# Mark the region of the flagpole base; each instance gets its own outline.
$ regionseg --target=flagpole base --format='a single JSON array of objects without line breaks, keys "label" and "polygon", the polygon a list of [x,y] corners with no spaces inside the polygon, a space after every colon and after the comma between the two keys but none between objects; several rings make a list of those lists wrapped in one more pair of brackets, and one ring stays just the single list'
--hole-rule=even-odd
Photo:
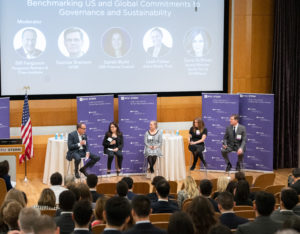
[{"label": "flagpole base", "polygon": [[24,177],[24,182],[28,182],[27,176]]}]

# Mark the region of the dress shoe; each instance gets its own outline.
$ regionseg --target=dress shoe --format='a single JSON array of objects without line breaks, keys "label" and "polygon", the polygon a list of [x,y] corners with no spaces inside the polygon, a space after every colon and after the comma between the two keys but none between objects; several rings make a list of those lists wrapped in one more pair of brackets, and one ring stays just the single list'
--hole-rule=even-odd
[{"label": "dress shoe", "polygon": [[87,173],[85,168],[83,166],[82,169],[81,167],[79,171],[87,177],[88,175],[88,173]]},{"label": "dress shoe", "polygon": [[192,166],[190,169],[190,171],[193,171],[195,168],[195,166]]},{"label": "dress shoe", "polygon": [[80,177],[79,172],[77,170],[75,173],[75,176],[78,180]]},{"label": "dress shoe", "polygon": [[230,171],[232,167],[233,166],[229,163],[228,163],[226,168],[226,172]]}]

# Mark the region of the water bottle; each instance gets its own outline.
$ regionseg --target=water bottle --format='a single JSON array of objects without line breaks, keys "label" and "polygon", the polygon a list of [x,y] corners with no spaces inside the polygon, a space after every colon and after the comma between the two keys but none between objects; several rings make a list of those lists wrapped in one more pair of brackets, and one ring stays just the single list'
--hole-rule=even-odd
[{"label": "water bottle", "polygon": [[179,136],[179,130],[176,130],[176,135]]},{"label": "water bottle", "polygon": [[63,133],[61,133],[60,136],[60,140],[63,140]]},{"label": "water bottle", "polygon": [[55,133],[55,140],[59,139],[58,138],[58,133]]}]

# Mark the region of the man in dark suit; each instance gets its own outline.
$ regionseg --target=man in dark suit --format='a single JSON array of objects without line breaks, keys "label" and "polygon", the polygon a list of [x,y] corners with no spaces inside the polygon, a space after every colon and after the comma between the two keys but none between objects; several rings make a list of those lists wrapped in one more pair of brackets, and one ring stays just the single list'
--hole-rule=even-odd
[{"label": "man in dark suit", "polygon": [[100,160],[100,157],[90,153],[88,146],[87,136],[85,135],[86,131],[86,125],[83,123],[78,123],[77,126],[77,130],[70,133],[69,132],[68,139],[68,150],[66,158],[70,161],[74,158],[75,162],[75,176],[76,178],[80,178],[78,171],[78,167],[81,161],[82,160],[80,159],[85,157],[90,159],[80,170],[80,172],[84,174],[86,176],[88,175],[86,171],[87,167],[92,167],[96,162]]},{"label": "man in dark suit", "polygon": [[153,203],[152,204],[152,212],[155,213],[172,213],[179,210],[177,203],[173,202],[168,199],[169,191],[170,193],[170,186],[168,182],[163,180],[159,182],[158,181],[156,188],[156,192],[158,197],[158,201]]},{"label": "man in dark suit", "polygon": [[135,222],[135,226],[130,229],[123,234],[166,234],[166,231],[160,229],[156,227],[150,223],[149,216],[151,213],[151,202],[149,198],[147,196],[143,195],[136,195],[133,199],[131,205],[132,205],[132,209],[131,213],[133,218]]},{"label": "man in dark suit", "polygon": [[241,224],[243,224],[248,222],[248,220],[235,215],[234,211],[233,210],[234,203],[234,199],[232,194],[228,192],[223,192],[219,194],[217,198],[218,200],[218,207],[222,215],[219,217],[221,223],[231,229],[235,229]]},{"label": "man in dark suit", "polygon": [[73,217],[72,215],[75,225],[74,232],[72,233],[77,234],[91,234],[91,232],[89,230],[89,225],[93,215],[93,211],[92,206],[90,202],[86,200],[80,200],[74,205],[73,212]]},{"label": "man in dark suit", "polygon": [[116,196],[111,198],[106,202],[103,214],[104,220],[106,220],[106,227],[104,230],[103,234],[121,234],[121,230],[123,230],[124,226],[128,223],[130,219],[130,215],[131,207],[127,198],[119,197]]},{"label": "man in dark suit", "polygon": [[253,222],[249,222],[245,224],[239,225],[236,234],[253,234],[257,233],[262,234],[272,234],[274,233],[281,228],[281,224],[272,220],[270,216],[274,209],[275,205],[275,200],[274,195],[263,191],[259,191],[256,195],[256,199],[254,205],[254,209],[256,212],[256,218]]},{"label": "man in dark suit", "polygon": [[132,198],[137,194],[133,193],[133,179],[130,177],[125,177],[121,179],[123,180],[122,181],[126,182],[128,186],[127,198],[130,200],[134,199]]},{"label": "man in dark suit", "polygon": [[226,164],[227,164],[226,171],[230,171],[232,167],[227,154],[233,151],[236,151],[238,156],[238,161],[236,167],[236,171],[240,171],[241,167],[241,164],[243,160],[244,153],[246,149],[246,129],[243,125],[239,124],[239,115],[235,114],[234,114],[230,116],[230,126],[227,127],[226,130],[223,140],[223,145],[221,151],[222,155],[225,160]]},{"label": "man in dark suit", "polygon": [[98,181],[98,177],[94,174],[89,174],[86,179],[86,183],[88,186],[92,195],[93,203],[95,203],[99,197],[103,197],[104,196],[103,194],[99,194],[96,190],[96,188]]},{"label": "man in dark suit", "polygon": [[288,189],[284,189],[281,191],[280,200],[280,209],[274,211],[271,216],[271,219],[278,222],[283,224],[286,220],[290,219],[292,216],[296,216],[296,215],[293,210],[296,206],[298,202],[298,197],[297,193],[294,189],[290,188],[286,188]]},{"label": "man in dark suit", "polygon": [[292,173],[292,177],[293,181],[290,186],[291,188],[295,189],[298,195],[300,195],[300,168],[296,168],[294,169],[293,169]]},{"label": "man in dark suit", "polygon": [[35,30],[31,28],[26,28],[22,33],[22,47],[17,49],[16,52],[22,56],[23,57],[29,59],[33,59],[39,56],[41,56],[40,55],[42,51],[38,49],[36,49],[36,46],[37,34]]}]

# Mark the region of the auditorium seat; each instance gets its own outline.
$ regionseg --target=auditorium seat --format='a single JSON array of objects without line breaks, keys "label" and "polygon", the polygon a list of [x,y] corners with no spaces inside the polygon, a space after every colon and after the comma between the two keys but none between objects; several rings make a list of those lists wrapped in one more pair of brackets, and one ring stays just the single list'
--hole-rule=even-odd
[{"label": "auditorium seat", "polygon": [[104,194],[116,194],[116,183],[101,183],[97,185],[96,189],[97,193]]},{"label": "auditorium seat", "polygon": [[169,213],[159,213],[157,214],[150,214],[149,218],[151,223],[156,222],[169,222],[170,216],[173,214]]},{"label": "auditorium seat", "polygon": [[56,215],[56,210],[54,209],[49,209],[47,210],[40,210],[41,214],[43,215],[47,215],[53,217]]},{"label": "auditorium seat", "polygon": [[256,192],[264,190],[260,187],[250,187],[250,192]]},{"label": "auditorium seat", "polygon": [[219,179],[215,178],[210,180],[212,183],[212,187],[213,185],[212,189],[212,193],[216,191],[217,189],[217,180]]},{"label": "auditorium seat", "polygon": [[267,186],[264,190],[269,193],[275,194],[279,192],[281,192],[281,190],[286,186],[284,185],[270,185],[272,186]]},{"label": "auditorium seat", "polygon": [[187,199],[183,202],[182,206],[182,210],[184,211],[188,211],[187,210],[191,203],[193,199],[194,198],[189,198],[191,199]]},{"label": "auditorium seat", "polygon": [[143,194],[145,195],[150,193],[150,187],[149,183],[145,182],[134,182],[133,187],[133,193],[138,194]]},{"label": "auditorium seat", "polygon": [[1,206],[5,198],[7,191],[5,180],[2,178],[0,178],[0,206]]},{"label": "auditorium seat", "polygon": [[253,210],[253,207],[251,206],[242,205],[240,206],[234,206],[233,209],[234,211],[249,210]]},{"label": "auditorium seat", "polygon": [[170,195],[172,193],[176,193],[177,194],[178,185],[176,181],[168,181],[170,186]]},{"label": "auditorium seat", "polygon": [[242,217],[248,219],[255,219],[255,211],[253,210],[241,210],[239,211],[235,211],[235,213],[237,216]]},{"label": "auditorium seat", "polygon": [[152,222],[153,225],[161,229],[166,230],[168,229],[169,222]]},{"label": "auditorium seat", "polygon": [[267,173],[265,174],[259,175],[255,180],[254,185],[253,183],[253,187],[262,187],[260,188],[264,189],[268,186],[273,185],[275,180],[275,173]]},{"label": "auditorium seat", "polygon": [[253,181],[253,176],[251,175],[246,175],[245,178],[249,185],[250,187],[252,185]]}]

